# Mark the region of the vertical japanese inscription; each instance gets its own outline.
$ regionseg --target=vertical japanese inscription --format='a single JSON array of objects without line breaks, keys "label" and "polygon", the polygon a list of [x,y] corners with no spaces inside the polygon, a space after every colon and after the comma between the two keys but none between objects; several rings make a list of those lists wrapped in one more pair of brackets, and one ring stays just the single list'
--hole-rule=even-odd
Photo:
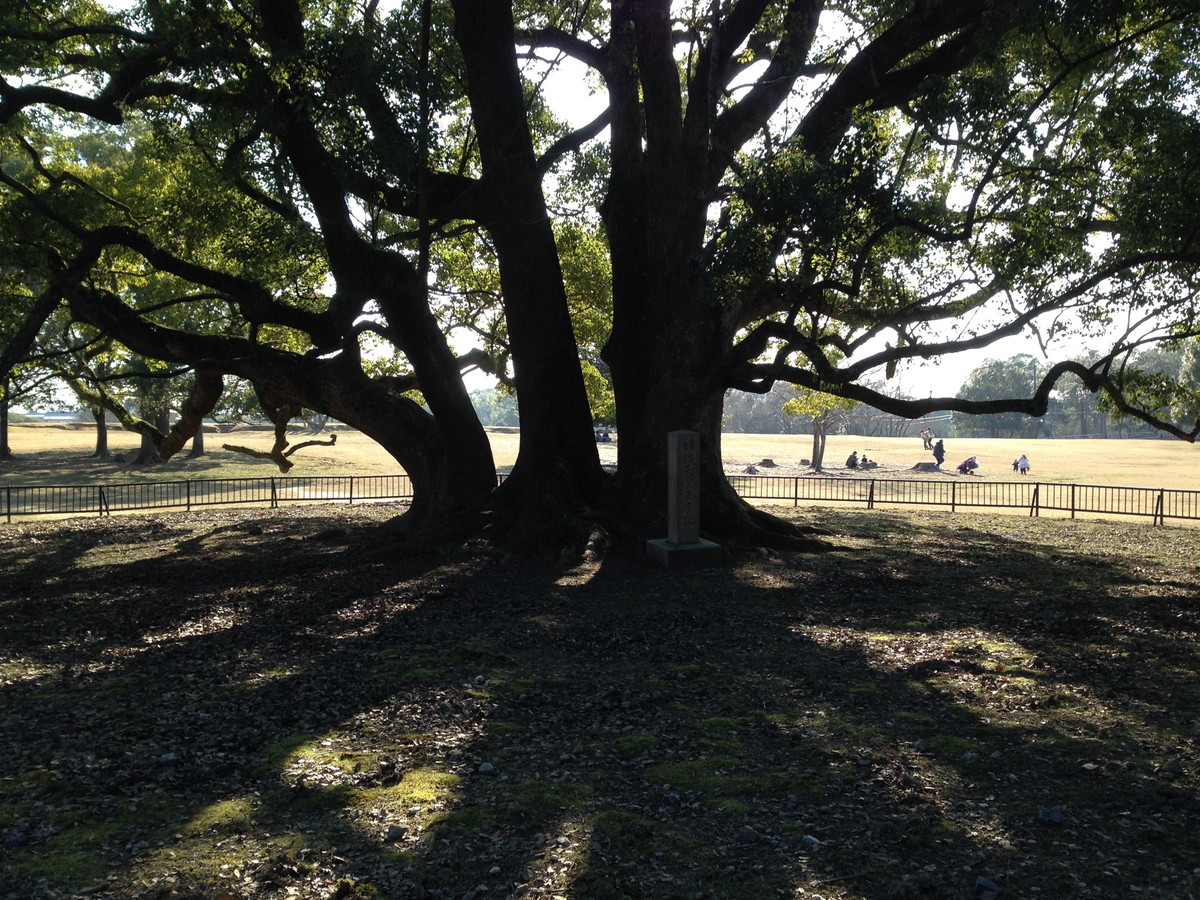
[{"label": "vertical japanese inscription", "polygon": [[668,435],[668,541],[673,544],[693,544],[699,542],[699,434],[689,431],[672,431]]}]

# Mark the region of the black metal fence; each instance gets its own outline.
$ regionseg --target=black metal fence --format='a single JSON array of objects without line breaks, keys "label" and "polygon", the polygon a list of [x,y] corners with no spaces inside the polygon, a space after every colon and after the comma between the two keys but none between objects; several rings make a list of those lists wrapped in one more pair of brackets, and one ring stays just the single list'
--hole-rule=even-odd
[{"label": "black metal fence", "polygon": [[299,476],[118,483],[76,486],[6,486],[0,489],[4,520],[10,522],[17,516],[108,514],[115,512],[194,508],[215,505],[249,505],[268,504],[272,509],[286,502],[365,502],[408,498],[412,496],[412,486],[408,475],[380,475],[376,476]]},{"label": "black metal fence", "polygon": [[[887,505],[944,507],[952,511],[968,508],[1020,509],[1035,517],[1043,511],[1070,514],[1103,514],[1152,518],[1155,525],[1170,520],[1200,520],[1200,491],[1037,482],[1032,480],[994,481],[971,477],[934,480],[800,476],[730,475],[730,482],[742,498],[784,504],[847,502],[861,504],[870,509]],[[110,514],[114,512],[196,508],[215,505],[269,505],[272,509],[287,502],[366,502],[412,498],[412,485],[407,475],[370,476],[297,476],[124,483],[78,486],[0,486],[0,514],[7,523],[20,516]]]},{"label": "black metal fence", "polygon": [[920,505],[944,507],[953,511],[964,508],[994,508],[1027,510],[1031,517],[1044,511],[1067,513],[1073,518],[1078,514],[1099,514],[1148,517],[1158,526],[1169,520],[1200,520],[1200,491],[1037,482],[1030,479],[1015,481],[993,481],[973,477],[927,480],[738,475],[729,477],[733,486],[742,498],[796,504],[803,502],[858,502],[869,508],[886,505]]}]

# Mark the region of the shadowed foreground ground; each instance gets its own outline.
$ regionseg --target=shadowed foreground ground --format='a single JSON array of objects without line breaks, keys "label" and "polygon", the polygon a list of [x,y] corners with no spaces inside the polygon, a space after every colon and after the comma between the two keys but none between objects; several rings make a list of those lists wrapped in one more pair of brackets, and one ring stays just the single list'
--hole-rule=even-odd
[{"label": "shadowed foreground ground", "polygon": [[0,530],[0,897],[305,898],[429,897],[728,898],[1082,897],[1200,897],[1200,530],[996,516],[817,511],[809,519],[834,530],[839,552],[815,556],[741,558],[708,573],[668,575],[626,551],[567,570],[537,563],[505,565],[481,548],[405,561],[364,561],[349,551],[387,510],[330,507],[29,524]]}]

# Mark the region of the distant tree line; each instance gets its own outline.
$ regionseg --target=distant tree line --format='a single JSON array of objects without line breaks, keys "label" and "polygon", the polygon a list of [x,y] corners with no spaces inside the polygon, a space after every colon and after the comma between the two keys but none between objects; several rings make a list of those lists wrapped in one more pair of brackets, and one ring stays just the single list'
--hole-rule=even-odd
[{"label": "distant tree line", "polygon": [[[1121,415],[1104,396],[1090,393],[1077,378],[1062,378],[1052,395],[1046,416],[1035,418],[1009,412],[983,416],[955,412],[950,417],[950,433],[957,437],[1158,438],[1161,433],[1140,420]],[[1119,374],[1131,395],[1162,398],[1155,406],[1159,413],[1194,418],[1200,415],[1200,343],[1195,340],[1147,348],[1135,354]],[[1008,358],[987,360],[970,374],[956,396],[974,400],[1000,396],[1014,385],[1037,385],[1046,374],[1048,366],[1027,353]],[[1082,362],[1089,365],[1101,354],[1091,352]]]},{"label": "distant tree line", "polygon": [[502,426],[507,427],[519,426],[519,413],[515,394],[500,388],[486,388],[470,392],[470,398],[482,425],[486,427]]}]

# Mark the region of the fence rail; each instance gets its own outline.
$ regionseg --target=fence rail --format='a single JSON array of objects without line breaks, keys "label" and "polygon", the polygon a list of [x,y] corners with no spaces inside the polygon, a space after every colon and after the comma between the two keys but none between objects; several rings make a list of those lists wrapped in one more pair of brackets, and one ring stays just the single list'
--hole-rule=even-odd
[{"label": "fence rail", "polygon": [[[1104,514],[1151,518],[1157,526],[1168,520],[1200,520],[1200,491],[1020,481],[993,481],[968,477],[938,480],[751,475],[730,476],[731,484],[742,498],[788,504],[838,502],[860,503],[869,509],[887,505],[918,505],[944,507],[954,511],[967,508],[1001,508],[1026,510],[1031,517],[1046,511],[1070,514]],[[406,499],[412,496],[412,484],[407,475],[300,476],[119,483],[81,486],[2,486],[0,492],[3,520],[10,523],[18,516],[109,514],[120,511],[184,509],[215,505],[267,504],[272,508],[288,502],[362,502]]]},{"label": "fence rail", "polygon": [[1073,518],[1078,514],[1105,514],[1151,518],[1157,526],[1168,520],[1200,520],[1200,491],[1037,482],[1028,479],[1019,481],[993,481],[967,477],[944,480],[837,478],[782,476],[730,476],[733,487],[743,499],[776,501],[797,505],[801,502],[848,502],[864,504],[868,508],[886,505],[923,505],[945,507],[953,511],[964,508],[999,508],[1027,510],[1031,517],[1044,511],[1067,513]]},{"label": "fence rail", "polygon": [[17,516],[107,514],[114,512],[191,508],[216,505],[268,504],[272,509],[289,502],[359,502],[402,499],[412,497],[412,482],[407,475],[378,475],[374,476],[299,476],[118,483],[78,486],[5,486],[0,491],[4,521],[10,522]]}]

